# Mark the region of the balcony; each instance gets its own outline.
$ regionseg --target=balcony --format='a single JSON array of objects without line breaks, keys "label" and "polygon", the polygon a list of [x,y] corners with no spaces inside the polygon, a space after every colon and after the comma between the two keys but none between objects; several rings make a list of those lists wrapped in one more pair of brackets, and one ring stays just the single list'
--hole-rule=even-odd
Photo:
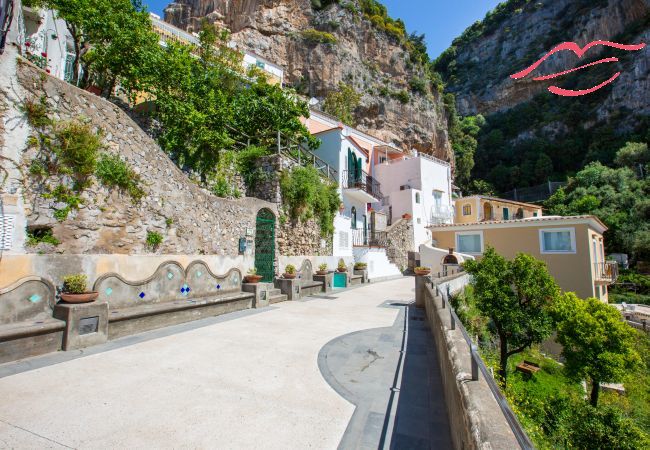
[{"label": "balcony", "polygon": [[430,224],[435,225],[448,223],[452,223],[454,216],[454,212],[453,207],[449,206],[435,206],[432,208]]},{"label": "balcony", "polygon": [[617,262],[613,261],[608,261],[604,262],[600,262],[594,263],[594,269],[595,274],[594,278],[595,284],[602,285],[607,285],[615,283],[618,276],[618,266]]},{"label": "balcony", "polygon": [[364,203],[374,203],[382,200],[383,196],[380,189],[380,183],[363,171],[358,174],[354,174],[344,170],[343,175],[342,186],[345,194],[358,201]]},{"label": "balcony", "polygon": [[365,247],[386,248],[388,244],[388,237],[387,232],[383,231],[375,231],[360,229],[352,229],[353,247]]}]

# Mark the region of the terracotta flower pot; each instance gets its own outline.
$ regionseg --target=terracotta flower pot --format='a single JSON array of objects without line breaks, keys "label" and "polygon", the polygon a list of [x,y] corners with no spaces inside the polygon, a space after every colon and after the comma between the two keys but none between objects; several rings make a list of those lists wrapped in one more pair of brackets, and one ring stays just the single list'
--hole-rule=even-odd
[{"label": "terracotta flower pot", "polygon": [[87,303],[92,302],[96,300],[99,294],[98,292],[87,292],[85,293],[79,294],[61,293],[61,298],[64,302],[69,303]]},{"label": "terracotta flower pot", "polygon": [[425,276],[430,274],[431,270],[429,269],[415,269],[415,274],[419,276]]},{"label": "terracotta flower pot", "polygon": [[337,272],[342,273],[343,273],[347,272],[347,268],[337,268]]},{"label": "terracotta flower pot", "polygon": [[244,281],[245,283],[256,284],[260,282],[263,277],[264,276],[258,275],[247,275],[246,277],[245,275]]},{"label": "terracotta flower pot", "polygon": [[294,279],[296,278],[296,274],[294,273],[295,274],[284,273],[283,276],[283,278],[288,279]]},{"label": "terracotta flower pot", "polygon": [[328,274],[328,270],[320,270],[316,271],[317,275],[326,275]]}]

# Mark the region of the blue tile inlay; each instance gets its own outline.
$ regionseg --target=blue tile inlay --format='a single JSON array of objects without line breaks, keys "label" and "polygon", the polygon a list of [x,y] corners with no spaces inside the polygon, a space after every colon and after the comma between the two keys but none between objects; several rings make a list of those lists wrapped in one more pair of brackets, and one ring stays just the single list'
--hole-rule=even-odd
[{"label": "blue tile inlay", "polygon": [[203,273],[200,271],[199,270],[196,274],[198,278],[199,276],[199,278],[201,277]]},{"label": "blue tile inlay", "polygon": [[139,296],[142,300],[145,296],[145,293],[143,292],[142,291],[139,295]]},{"label": "blue tile inlay", "polygon": [[191,290],[189,286],[186,284],[185,284],[181,287],[180,291],[183,296],[184,296],[188,295]]},{"label": "blue tile inlay", "polygon": [[108,287],[109,288],[106,288],[105,292],[107,296],[110,296],[111,295],[113,291],[112,288]]},{"label": "blue tile inlay", "polygon": [[222,288],[221,287],[219,283],[216,287],[218,290]]},{"label": "blue tile inlay", "polygon": [[174,275],[172,272],[168,272],[167,276],[169,280],[173,279]]},{"label": "blue tile inlay", "polygon": [[33,303],[37,303],[41,301],[41,296],[36,294],[34,294],[29,297],[29,301]]}]

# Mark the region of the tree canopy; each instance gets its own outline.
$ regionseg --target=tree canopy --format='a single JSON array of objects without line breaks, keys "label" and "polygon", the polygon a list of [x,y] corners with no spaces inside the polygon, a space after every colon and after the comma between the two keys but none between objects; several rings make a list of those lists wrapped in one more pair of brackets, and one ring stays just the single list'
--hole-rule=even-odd
[{"label": "tree canopy", "polygon": [[533,344],[541,342],[552,334],[553,320],[550,309],[560,294],[560,289],[547,270],[545,263],[529,255],[520,253],[511,261],[506,260],[492,248],[488,248],[480,261],[471,260],[464,263],[465,270],[473,276],[472,282],[476,299],[476,305],[482,314],[491,320],[498,335],[500,344],[500,367],[499,374],[505,383],[507,373],[507,361],[510,356],[521,352]]},{"label": "tree canopy", "polygon": [[641,358],[635,349],[636,341],[636,331],[623,321],[621,314],[617,309],[594,298],[581,300],[572,293],[565,293],[554,308],[554,312],[558,321],[558,341],[563,347],[562,354],[565,360],[565,369],[568,375],[578,380],[587,379],[592,383],[591,398],[591,406],[597,406],[600,384],[604,382],[620,382],[631,372],[640,366]]},{"label": "tree canopy", "polygon": [[626,252],[632,254],[638,259],[647,258],[650,254],[650,178],[640,178],[640,167],[647,167],[641,163],[647,156],[647,145],[642,144],[629,143],[617,153],[616,160],[622,167],[616,168],[605,167],[599,162],[591,163],[573,177],[565,188],[558,190],[545,204],[550,214],[560,215],[592,214],[599,217],[609,228],[606,234],[606,246],[608,252]]}]

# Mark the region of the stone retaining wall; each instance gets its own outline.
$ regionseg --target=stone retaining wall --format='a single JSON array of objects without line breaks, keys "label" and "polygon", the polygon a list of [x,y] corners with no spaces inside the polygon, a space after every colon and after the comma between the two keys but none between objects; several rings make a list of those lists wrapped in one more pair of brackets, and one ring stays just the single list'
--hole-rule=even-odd
[{"label": "stone retaining wall", "polygon": [[[486,381],[481,374],[478,381],[472,381],[471,372],[471,357],[470,350],[459,328],[451,330],[449,307],[442,309],[441,298],[435,296],[435,288],[427,283],[428,278],[417,276],[415,280],[416,286],[416,305],[425,308],[428,321],[437,350],[454,448],[459,449],[516,449],[520,446]],[[441,292],[445,292],[448,286],[451,293],[459,292],[469,281],[469,275],[464,274],[435,280]]]}]

